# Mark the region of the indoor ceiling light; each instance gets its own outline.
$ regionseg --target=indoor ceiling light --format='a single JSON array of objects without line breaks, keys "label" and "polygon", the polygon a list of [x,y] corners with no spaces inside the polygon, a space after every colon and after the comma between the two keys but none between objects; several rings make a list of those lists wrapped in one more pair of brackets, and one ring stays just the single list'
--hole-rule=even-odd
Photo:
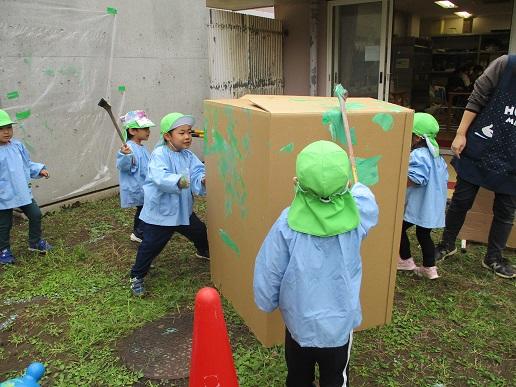
[{"label": "indoor ceiling light", "polygon": [[454,12],[454,14],[460,17],[464,18],[468,18],[472,16],[473,15],[466,11],[461,11],[459,12]]},{"label": "indoor ceiling light", "polygon": [[444,0],[446,1],[435,1],[435,5],[436,4],[444,8],[457,8],[459,7],[450,1]]}]

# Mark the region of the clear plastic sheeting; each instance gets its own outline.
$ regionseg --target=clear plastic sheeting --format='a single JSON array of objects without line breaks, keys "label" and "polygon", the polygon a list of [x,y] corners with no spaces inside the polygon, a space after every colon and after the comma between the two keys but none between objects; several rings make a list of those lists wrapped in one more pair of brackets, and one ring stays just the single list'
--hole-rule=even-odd
[{"label": "clear plastic sheeting", "polygon": [[[67,1],[0,0],[1,15],[0,24],[0,107],[8,112],[18,123],[14,128],[14,136],[24,142],[34,161],[43,162],[47,165],[51,176],[51,180],[39,180],[33,183],[34,194],[40,205],[44,205],[112,186],[118,183],[114,160],[118,140],[106,111],[96,106],[101,97],[109,98],[114,39],[116,30],[116,15],[108,13],[99,5],[99,9],[83,9],[74,7]],[[124,102],[123,97],[119,106],[113,107],[115,116],[119,114]]]}]

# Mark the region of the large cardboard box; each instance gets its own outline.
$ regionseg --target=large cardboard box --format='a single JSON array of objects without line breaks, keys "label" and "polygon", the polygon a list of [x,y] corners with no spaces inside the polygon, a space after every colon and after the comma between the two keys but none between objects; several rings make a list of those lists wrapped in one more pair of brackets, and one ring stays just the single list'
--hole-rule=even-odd
[{"label": "large cardboard box", "polygon": [[[464,224],[459,234],[459,238],[464,240],[485,243],[487,243],[490,229],[493,217],[493,212],[492,212],[494,197],[494,193],[485,189],[480,188],[471,209],[468,213]],[[513,228],[506,245],[511,248],[516,248],[516,231]]]},{"label": "large cardboard box", "polygon": [[[210,247],[212,281],[232,304],[261,342],[267,346],[283,343],[284,327],[279,312],[268,314],[259,311],[254,303],[252,286],[255,257],[266,234],[283,209],[290,205],[294,195],[292,178],[295,174],[295,160],[299,151],[311,142],[322,139],[335,141],[346,148],[337,98],[315,97],[271,96],[248,95],[239,99],[227,100],[206,100],[204,106],[205,128],[205,155],[208,191],[208,231]],[[358,158],[359,180],[372,188],[380,208],[379,224],[370,233],[362,247],[363,273],[361,296],[363,311],[362,329],[389,323],[391,316],[404,203],[413,111],[393,104],[368,98],[348,98],[347,106],[355,153]]]}]

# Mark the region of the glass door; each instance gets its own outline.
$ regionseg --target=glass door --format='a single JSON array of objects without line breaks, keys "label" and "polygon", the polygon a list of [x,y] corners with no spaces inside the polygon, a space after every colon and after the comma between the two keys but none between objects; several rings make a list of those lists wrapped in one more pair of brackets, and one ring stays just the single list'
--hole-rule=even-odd
[{"label": "glass door", "polygon": [[371,97],[387,101],[389,79],[385,69],[390,69],[390,46],[392,11],[392,0],[340,0],[328,2],[328,74],[327,95],[332,95],[334,85],[340,83],[347,89],[353,97]]}]

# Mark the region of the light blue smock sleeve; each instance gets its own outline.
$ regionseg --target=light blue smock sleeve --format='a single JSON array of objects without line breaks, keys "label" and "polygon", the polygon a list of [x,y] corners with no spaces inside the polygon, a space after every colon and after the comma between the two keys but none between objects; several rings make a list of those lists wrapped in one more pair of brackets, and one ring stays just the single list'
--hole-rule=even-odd
[{"label": "light blue smock sleeve", "polygon": [[284,236],[284,232],[288,231],[285,211],[272,227],[264,241],[258,253],[255,264],[254,279],[253,283],[255,304],[263,311],[271,312],[278,307],[279,302],[280,286],[290,258],[288,244]]},{"label": "light blue smock sleeve", "polygon": [[[432,166],[428,156],[430,153],[426,151],[426,148],[418,148],[411,152],[410,155],[408,170],[408,178],[413,182],[418,185],[427,185],[430,175]],[[422,151],[418,151],[421,149]]]},{"label": "light blue smock sleeve", "polygon": [[179,194],[181,190],[178,185],[181,175],[172,172],[169,168],[166,158],[168,157],[166,153],[160,152],[153,152],[149,164],[147,173],[147,178],[155,184],[160,191]]},{"label": "light blue smock sleeve", "polygon": [[357,183],[352,186],[351,193],[359,210],[360,218],[360,224],[361,238],[365,237],[370,229],[375,226],[378,222],[379,209],[373,193],[368,187],[361,183]]},{"label": "light blue smock sleeve", "polygon": [[202,182],[202,180],[205,176],[205,168],[204,164],[200,161],[196,155],[192,153],[192,156],[190,166],[190,184],[193,194],[197,195],[202,196],[206,194],[206,190],[205,186]]},{"label": "light blue smock sleeve", "polygon": [[30,157],[30,155],[25,146],[20,142],[19,143],[20,149],[24,160],[29,169],[30,178],[34,179],[38,179],[42,177],[40,173],[43,169],[47,169],[45,165],[41,163],[33,162]]},{"label": "light blue smock sleeve", "polygon": [[117,154],[116,165],[119,170],[123,172],[127,172],[128,173],[133,171],[133,167],[135,167],[134,157],[134,153],[129,154],[125,154],[118,150]]}]

